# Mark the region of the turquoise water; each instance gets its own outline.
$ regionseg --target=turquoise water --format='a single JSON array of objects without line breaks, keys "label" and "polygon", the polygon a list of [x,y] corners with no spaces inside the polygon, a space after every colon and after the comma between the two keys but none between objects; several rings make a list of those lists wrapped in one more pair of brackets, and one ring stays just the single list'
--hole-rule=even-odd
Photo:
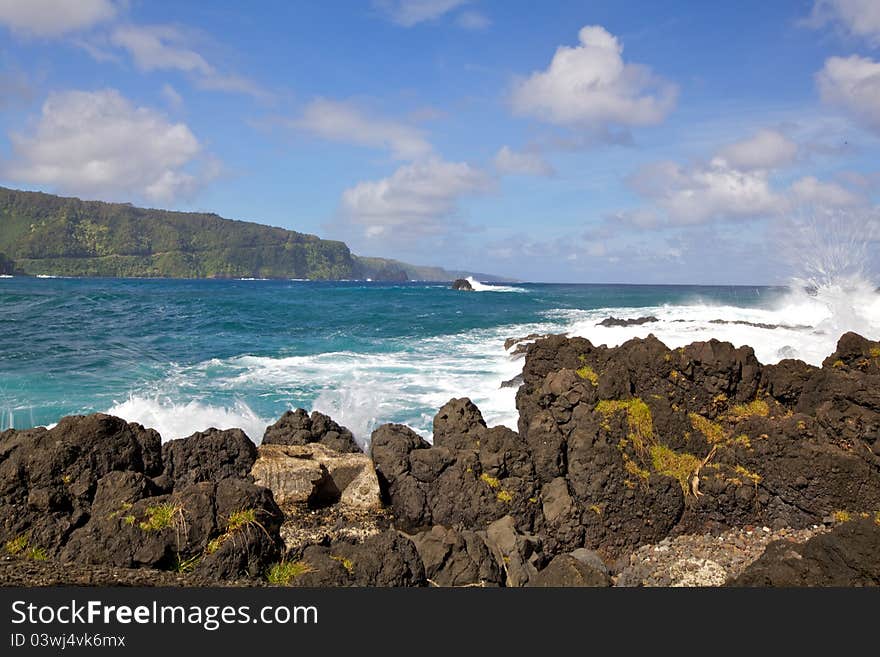
[{"label": "turquoise water", "polygon": [[[786,288],[520,284],[512,287],[481,286],[476,293],[456,292],[441,284],[333,282],[56,279],[15,277],[0,279],[0,428],[50,425],[69,413],[110,412],[158,429],[166,440],[210,427],[239,426],[258,441],[265,426],[291,407],[327,411],[363,440],[379,422],[406,422],[428,437],[434,412],[452,396],[471,396],[490,421],[515,425],[514,389],[498,387],[521,370],[522,361],[512,360],[503,349],[504,338],[536,332],[573,332],[610,345],[652,331],[672,346],[713,336],[757,345],[763,361],[794,354],[815,362],[834,339],[802,328],[767,330],[732,324],[711,324],[716,319],[819,325],[829,316],[814,298],[794,299]],[[594,324],[610,314],[627,317],[654,314],[662,321],[641,327],[607,329]]]}]

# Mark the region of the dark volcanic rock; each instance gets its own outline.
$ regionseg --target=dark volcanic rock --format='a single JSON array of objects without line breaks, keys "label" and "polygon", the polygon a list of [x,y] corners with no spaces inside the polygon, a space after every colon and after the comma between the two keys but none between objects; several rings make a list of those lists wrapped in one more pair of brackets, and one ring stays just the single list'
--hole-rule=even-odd
[{"label": "dark volcanic rock", "polygon": [[777,541],[770,544],[763,555],[753,563],[738,577],[728,584],[734,586],[845,586],[880,586],[880,519],[870,516],[838,525],[831,532],[814,537],[802,544],[793,544],[787,541]]},{"label": "dark volcanic rock", "polygon": [[371,451],[384,494],[389,500],[399,527],[411,533],[433,525],[462,526],[478,530],[504,515],[512,515],[522,529],[530,529],[538,512],[537,483],[527,446],[516,433],[504,427],[487,428],[478,410],[468,399],[459,399],[446,404],[435,419],[435,446],[431,446],[408,428],[401,425],[383,425],[372,434]]},{"label": "dark volcanic rock", "polygon": [[296,445],[300,446],[318,442],[331,449],[345,453],[353,453],[362,451],[356,442],[351,432],[346,428],[339,425],[329,417],[317,411],[313,411],[310,417],[302,408],[294,411],[288,411],[274,424],[267,428],[263,438],[263,444]]},{"label": "dark volcanic rock", "polygon": [[654,316],[648,316],[631,319],[620,319],[610,315],[609,317],[597,323],[597,326],[612,327],[623,327],[645,325],[643,324],[658,322],[658,318]]},{"label": "dark volcanic rock", "polygon": [[473,288],[470,282],[466,279],[456,279],[452,284],[452,289],[456,290],[469,291],[473,291]]},{"label": "dark volcanic rock", "polygon": [[196,483],[207,481],[215,481],[228,477],[248,478],[257,456],[256,446],[241,429],[219,430],[213,428],[203,432],[198,432],[186,438],[167,442],[162,447],[162,454],[164,465],[162,484],[170,484],[172,488],[177,489]]},{"label": "dark volcanic rock", "polygon": [[500,586],[504,580],[502,573],[483,537],[474,532],[465,530],[461,531],[436,525],[431,530],[410,537],[414,544],[424,565],[428,582],[437,586]]},{"label": "dark volcanic rock", "polygon": [[427,584],[424,567],[414,544],[411,540],[395,531],[389,530],[369,538],[360,544],[336,542],[328,546],[318,545],[306,547],[297,561],[302,565],[303,573],[290,582],[291,585],[310,587],[364,586],[373,587],[396,587],[423,586]]},{"label": "dark volcanic rock", "polygon": [[24,536],[31,548],[42,550],[50,556],[57,554],[73,530],[87,523],[100,478],[114,471],[130,471],[149,476],[158,474],[161,467],[160,437],[156,432],[108,415],[64,417],[53,429],[8,430],[0,434],[0,544]]},{"label": "dark volcanic rock", "polygon": [[570,554],[562,554],[555,556],[546,567],[534,575],[529,581],[528,587],[607,587],[611,585],[611,580],[607,572],[583,561]]}]

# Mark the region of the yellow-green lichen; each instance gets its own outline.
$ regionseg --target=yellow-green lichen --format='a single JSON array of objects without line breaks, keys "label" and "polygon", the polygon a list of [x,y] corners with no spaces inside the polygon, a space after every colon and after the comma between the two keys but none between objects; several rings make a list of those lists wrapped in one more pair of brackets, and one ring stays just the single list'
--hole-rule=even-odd
[{"label": "yellow-green lichen", "polygon": [[582,379],[590,381],[593,386],[598,386],[599,378],[598,374],[588,365],[584,365],[576,370],[576,374]]},{"label": "yellow-green lichen", "polygon": [[513,498],[511,493],[505,490],[501,490],[497,493],[496,497],[499,502],[508,503],[512,502]]},{"label": "yellow-green lichen", "polygon": [[880,347],[871,347],[869,351],[871,357],[876,358],[880,358]]},{"label": "yellow-green lichen", "polygon": [[686,496],[689,491],[689,483],[692,476],[701,468],[701,459],[689,453],[679,453],[662,444],[651,445],[650,449],[652,468],[659,474],[674,477],[679,483]]},{"label": "yellow-green lichen", "polygon": [[703,434],[709,444],[715,444],[721,442],[724,436],[723,428],[718,424],[711,421],[701,415],[692,412],[688,415],[693,428]]},{"label": "yellow-green lichen", "polygon": [[770,408],[767,402],[763,400],[757,399],[749,403],[737,405],[731,408],[727,415],[727,419],[734,421],[738,421],[746,418],[756,416],[765,417],[769,416]]},{"label": "yellow-green lichen", "polygon": [[751,441],[748,435],[744,434],[741,434],[730,440],[731,444],[738,445],[750,449],[751,447]]},{"label": "yellow-green lichen", "polygon": [[480,476],[480,480],[487,484],[491,488],[496,489],[500,487],[500,482],[498,478],[493,477],[486,473],[482,473]]},{"label": "yellow-green lichen", "polygon": [[832,363],[832,367],[840,369],[841,368],[845,367],[845,364],[843,360],[839,359],[837,359]]},{"label": "yellow-green lichen", "polygon": [[345,569],[349,574],[353,574],[354,570],[354,562],[350,559],[343,556],[337,555],[331,555],[330,558],[340,563]]},{"label": "yellow-green lichen", "polygon": [[27,534],[22,534],[6,542],[4,546],[6,552],[11,555],[14,556],[20,555],[28,547],[29,537]]},{"label": "yellow-green lichen", "polygon": [[734,468],[734,472],[746,479],[747,479],[757,486],[757,484],[761,482],[762,478],[759,474],[751,471],[740,465],[736,465]]},{"label": "yellow-green lichen", "polygon": [[598,516],[602,516],[603,512],[602,508],[598,505],[596,504],[592,504],[587,508]]},{"label": "yellow-green lichen", "polygon": [[848,522],[852,519],[851,515],[848,511],[844,510],[838,510],[833,513],[832,516],[835,522],[840,523]]},{"label": "yellow-green lichen", "polygon": [[639,466],[636,462],[628,458],[624,458],[624,467],[627,472],[637,477],[645,482],[649,479],[650,475],[649,471]]},{"label": "yellow-green lichen", "polygon": [[648,406],[641,398],[633,398],[628,400],[603,400],[598,403],[595,410],[606,418],[621,411],[625,411],[627,415],[627,421],[630,432],[628,436],[637,452],[644,452],[646,445],[654,441],[652,414]]}]

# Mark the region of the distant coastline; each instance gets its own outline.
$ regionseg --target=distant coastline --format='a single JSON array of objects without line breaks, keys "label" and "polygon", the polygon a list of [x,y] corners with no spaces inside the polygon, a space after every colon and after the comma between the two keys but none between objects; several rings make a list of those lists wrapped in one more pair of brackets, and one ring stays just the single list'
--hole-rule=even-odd
[{"label": "distant coastline", "polygon": [[267,225],[223,218],[213,213],[192,213],[140,208],[130,204],[90,201],[0,187],[0,274],[116,278],[247,279],[271,279],[407,281],[412,280],[443,282],[469,276],[485,282],[515,282],[514,280],[485,273],[447,270],[440,267],[415,265],[391,259],[353,255],[346,243]]}]

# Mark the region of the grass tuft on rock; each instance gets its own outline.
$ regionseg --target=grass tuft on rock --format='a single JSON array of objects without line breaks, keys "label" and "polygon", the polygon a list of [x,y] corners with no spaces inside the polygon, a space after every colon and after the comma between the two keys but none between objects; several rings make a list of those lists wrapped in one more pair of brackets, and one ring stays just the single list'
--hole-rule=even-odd
[{"label": "grass tuft on rock", "polygon": [[138,525],[143,531],[161,531],[168,528],[178,528],[183,519],[183,511],[182,507],[169,503],[156,505],[147,507],[146,512],[147,518]]},{"label": "grass tuft on rock", "polygon": [[293,562],[283,561],[272,565],[267,572],[266,576],[268,583],[283,586],[289,586],[291,582],[302,576],[315,570],[313,566],[305,561],[297,561]]}]

